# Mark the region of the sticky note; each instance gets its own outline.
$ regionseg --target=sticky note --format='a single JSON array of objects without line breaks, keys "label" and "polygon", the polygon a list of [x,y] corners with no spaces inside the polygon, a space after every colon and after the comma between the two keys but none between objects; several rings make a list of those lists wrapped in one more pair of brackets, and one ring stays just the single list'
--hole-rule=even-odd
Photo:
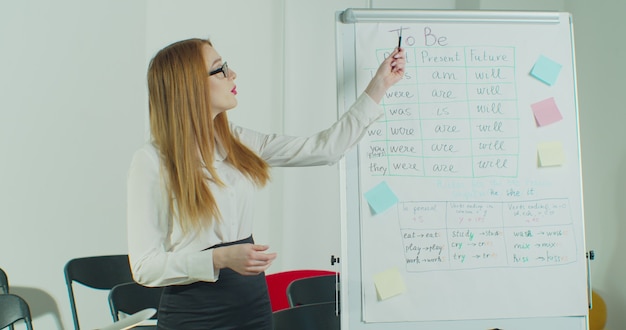
[{"label": "sticky note", "polygon": [[556,103],[554,97],[532,104],[531,106],[536,122],[538,126],[543,126],[548,125],[563,119],[562,115]]},{"label": "sticky note", "polygon": [[550,86],[556,82],[562,66],[558,63],[544,56],[540,56],[538,60],[535,63],[530,73],[531,75]]},{"label": "sticky note", "polygon": [[374,275],[374,282],[376,289],[379,301],[382,301],[403,293],[407,290],[403,279],[398,269],[396,268],[392,268]]},{"label": "sticky note", "polygon": [[398,202],[398,198],[389,187],[386,182],[382,182],[364,194],[371,209],[373,210],[374,214],[378,214],[383,212],[388,209],[394,205]]},{"label": "sticky note", "polygon": [[562,143],[559,141],[555,141],[553,142],[543,142],[538,145],[538,151],[539,165],[540,167],[555,166],[559,166],[563,164],[565,160],[565,157]]}]

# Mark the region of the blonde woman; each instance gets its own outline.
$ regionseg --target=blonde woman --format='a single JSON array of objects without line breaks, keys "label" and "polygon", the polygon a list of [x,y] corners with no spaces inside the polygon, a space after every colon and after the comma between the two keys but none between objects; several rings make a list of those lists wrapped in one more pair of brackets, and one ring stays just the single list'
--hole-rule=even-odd
[{"label": "blonde woman", "polygon": [[334,163],[359,141],[369,125],[382,115],[383,109],[378,105],[387,89],[402,78],[405,64],[404,51],[398,48],[380,66],[364,92],[346,114],[328,129],[309,137],[296,137],[260,133],[229,123],[226,112],[237,105],[236,74],[208,40],[190,39],[174,43],[159,51],[151,61],[148,76],[151,140],[135,152],[128,175],[128,230],[129,256],[135,280],[143,285],[165,287],[158,313],[158,328],[165,330],[248,329],[260,330],[272,329],[271,309],[264,274],[277,255],[267,252],[268,246],[254,243],[252,236],[254,213],[252,202],[255,191],[269,182],[269,166],[308,166]]}]

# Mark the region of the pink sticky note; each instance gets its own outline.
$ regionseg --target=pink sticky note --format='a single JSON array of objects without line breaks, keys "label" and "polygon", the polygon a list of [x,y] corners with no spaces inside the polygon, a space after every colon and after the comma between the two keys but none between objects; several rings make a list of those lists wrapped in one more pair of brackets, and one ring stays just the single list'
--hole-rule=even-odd
[{"label": "pink sticky note", "polygon": [[543,126],[548,125],[561,120],[563,118],[555,102],[554,98],[549,98],[542,101],[532,104],[531,106],[536,122],[538,126]]}]

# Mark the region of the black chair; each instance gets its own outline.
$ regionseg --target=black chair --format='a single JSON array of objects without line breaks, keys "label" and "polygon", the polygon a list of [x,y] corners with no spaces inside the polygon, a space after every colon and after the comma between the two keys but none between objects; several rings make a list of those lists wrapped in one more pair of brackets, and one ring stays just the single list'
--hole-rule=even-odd
[{"label": "black chair", "polygon": [[0,294],[8,294],[9,292],[9,287],[8,278],[4,270],[0,268]]},{"label": "black chair", "polygon": [[320,303],[297,306],[273,312],[274,330],[340,330],[340,319],[336,310],[336,304],[333,302]]},{"label": "black chair", "polygon": [[132,282],[133,280],[129,262],[127,255],[108,255],[104,256],[97,256],[78,258],[73,259],[67,262],[64,269],[66,284],[68,291],[74,326],[75,330],[79,330],[80,328],[73,287],[73,283],[77,282],[89,288],[100,290],[111,290],[115,285],[123,283]]},{"label": "black chair", "polygon": [[[0,294],[9,294],[9,286],[8,277],[6,273],[3,269],[0,268]],[[13,330],[13,326],[12,325],[8,327],[9,330]]]},{"label": "black chair", "polygon": [[287,290],[287,294],[290,306],[292,307],[316,303],[331,302],[337,302],[339,295],[339,274],[316,276],[295,280],[288,285]]},{"label": "black chair", "polygon": [[19,296],[12,294],[0,294],[0,329],[12,326],[22,319],[24,321],[27,330],[32,330],[32,320],[29,306],[24,299]]},{"label": "black chair", "polygon": [[[153,308],[156,310],[155,314],[150,318],[155,321],[158,317],[158,309],[163,288],[161,287],[147,287],[135,282],[131,282],[127,283],[119,284],[112,288],[109,294],[109,303],[114,321],[120,321],[120,315],[129,315],[134,314],[148,308]],[[147,329],[156,329],[156,326],[140,326],[136,328]]]}]

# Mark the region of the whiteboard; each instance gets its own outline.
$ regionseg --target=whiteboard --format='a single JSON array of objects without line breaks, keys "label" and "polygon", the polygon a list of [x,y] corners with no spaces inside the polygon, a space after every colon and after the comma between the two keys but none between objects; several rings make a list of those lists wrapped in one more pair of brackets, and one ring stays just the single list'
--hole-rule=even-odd
[{"label": "whiteboard", "polygon": [[583,209],[572,17],[567,13],[382,10],[350,9],[337,14],[338,109],[341,115],[364,89],[380,62],[397,46],[400,29],[407,60],[405,78],[389,90],[381,102],[386,114],[369,128],[359,146],[342,161],[342,326],[346,329],[587,329],[588,304],[587,261],[585,254]]}]

